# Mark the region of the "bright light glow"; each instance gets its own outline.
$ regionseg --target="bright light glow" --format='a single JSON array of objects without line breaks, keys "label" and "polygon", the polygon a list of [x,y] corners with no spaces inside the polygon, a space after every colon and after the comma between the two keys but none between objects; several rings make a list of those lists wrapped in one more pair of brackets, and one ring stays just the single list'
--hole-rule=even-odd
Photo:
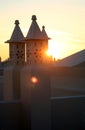
[{"label": "bright light glow", "polygon": [[50,50],[47,50],[46,53],[47,56],[51,56]]},{"label": "bright light glow", "polygon": [[31,78],[31,82],[34,84],[38,83],[38,78],[34,76],[32,77]]},{"label": "bright light glow", "polygon": [[59,44],[55,42],[50,42],[49,44],[49,48],[47,52],[48,57],[49,56],[52,56],[53,60],[55,58],[57,60],[61,58],[62,50],[61,44]]}]

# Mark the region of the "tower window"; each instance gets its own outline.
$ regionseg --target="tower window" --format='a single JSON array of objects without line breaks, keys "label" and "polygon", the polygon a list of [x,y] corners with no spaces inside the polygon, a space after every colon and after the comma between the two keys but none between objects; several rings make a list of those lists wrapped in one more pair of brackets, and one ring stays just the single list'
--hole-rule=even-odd
[{"label": "tower window", "polygon": [[36,55],[36,52],[34,52],[34,55]]},{"label": "tower window", "polygon": [[17,49],[19,48],[18,44],[17,47],[16,45]]},{"label": "tower window", "polygon": [[35,46],[38,44],[35,42],[34,45]]},{"label": "tower window", "polygon": [[37,63],[36,59],[34,62]]},{"label": "tower window", "polygon": [[35,50],[38,51],[38,49]]},{"label": "tower window", "polygon": [[34,56],[37,58],[38,56],[39,55]]}]

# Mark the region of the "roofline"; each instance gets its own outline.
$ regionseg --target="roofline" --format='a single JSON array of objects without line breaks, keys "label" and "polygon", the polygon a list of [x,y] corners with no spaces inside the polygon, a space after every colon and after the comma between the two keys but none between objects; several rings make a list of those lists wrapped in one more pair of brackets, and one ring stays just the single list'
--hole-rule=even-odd
[{"label": "roofline", "polygon": [[7,43],[25,43],[25,41],[24,40],[20,41],[12,41],[8,40],[4,42]]},{"label": "roofline", "polygon": [[30,40],[50,40],[52,38],[26,38],[25,41]]}]

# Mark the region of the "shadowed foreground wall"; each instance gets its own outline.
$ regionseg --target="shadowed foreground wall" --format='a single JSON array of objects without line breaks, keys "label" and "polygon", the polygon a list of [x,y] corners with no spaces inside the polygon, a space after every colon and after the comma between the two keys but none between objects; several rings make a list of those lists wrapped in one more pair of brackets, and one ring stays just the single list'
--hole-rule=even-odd
[{"label": "shadowed foreground wall", "polygon": [[[24,108],[27,112],[27,115],[29,115],[29,110],[30,112],[31,126],[31,130],[50,130],[51,128],[51,112],[50,110],[51,106],[50,108],[51,103],[50,98],[51,97],[50,92],[50,77],[49,73],[44,70],[46,69],[39,69],[38,67],[34,68],[35,67],[31,68],[30,69],[28,65],[27,68],[23,68],[21,75],[21,98]],[[38,83],[34,84],[31,82],[31,78],[35,76],[38,80]],[[29,123],[28,121],[28,125],[30,125]],[[29,119],[28,120],[29,122]]]},{"label": "shadowed foreground wall", "polygon": [[[1,121],[0,127],[5,129],[12,130],[18,130],[22,128],[25,130],[35,130],[35,127],[43,130],[46,130],[42,128],[47,128],[49,123],[51,124],[49,125],[51,130],[84,130],[85,128],[85,96],[84,98],[85,92],[85,69],[81,68],[50,68],[46,67],[46,69],[39,70],[39,69],[34,71],[32,67],[31,69],[28,67],[24,67],[21,72],[19,76],[20,76],[20,92],[21,98],[20,96],[21,103],[18,102],[14,104],[13,102],[1,103],[0,110],[0,123]],[[30,77],[32,76],[37,76],[39,79],[40,83],[36,85],[35,86],[30,83]],[[58,98],[49,99],[51,98],[50,91],[50,87],[51,89],[53,88],[57,90],[55,91],[58,91],[55,96]],[[70,98],[69,97],[65,98],[67,96],[80,96],[77,98],[78,97]],[[8,92],[7,90],[7,87],[5,87],[5,92]],[[8,85],[9,89],[11,86],[11,82],[9,83],[10,87]],[[7,94],[6,98],[7,97],[9,97],[9,92]],[[12,94],[10,90],[10,97]],[[75,93],[72,95],[73,91]],[[7,72],[6,75],[4,76],[7,76]],[[82,98],[80,97],[83,96]],[[51,119],[50,117],[51,114]],[[29,129],[32,128],[34,129]],[[45,129],[48,130],[50,129]]]},{"label": "shadowed foreground wall", "polygon": [[23,129],[27,130],[28,129],[27,126],[26,122],[27,123],[25,112],[24,113],[23,108],[21,102],[17,101],[13,101],[9,102],[0,102],[0,130],[3,130],[1,129],[6,130],[19,130],[23,128]]},{"label": "shadowed foreground wall", "polygon": [[65,98],[61,97],[62,98],[56,97],[58,98],[51,99],[51,105],[52,119],[51,117],[52,121],[52,130],[85,130],[85,97],[72,97],[74,98],[70,97],[67,98],[63,97]]},{"label": "shadowed foreground wall", "polygon": [[[85,130],[85,97],[75,98],[61,98],[57,97],[59,98],[51,98],[51,130],[81,130]],[[23,106],[22,106],[21,102],[17,101],[13,101],[11,102],[0,102],[0,130],[2,129],[7,130],[22,130],[20,129],[28,130],[32,130],[28,128],[27,113],[23,110]]]}]

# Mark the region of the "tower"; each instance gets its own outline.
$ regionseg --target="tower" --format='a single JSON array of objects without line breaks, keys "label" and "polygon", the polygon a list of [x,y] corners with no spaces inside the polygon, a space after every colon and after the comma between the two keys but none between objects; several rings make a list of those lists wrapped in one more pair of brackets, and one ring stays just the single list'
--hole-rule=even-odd
[{"label": "tower", "polygon": [[28,32],[25,40],[26,42],[26,56],[27,64],[32,65],[36,65],[36,64],[40,65],[41,64],[45,64],[47,61],[48,63],[48,61],[47,57],[46,52],[48,49],[48,41],[49,39],[45,31],[45,27],[43,25],[42,30],[42,32],[40,29],[36,21],[37,19],[35,15],[33,15],[32,18],[32,22]]},{"label": "tower", "polygon": [[[28,117],[28,127],[31,127],[32,130],[50,130],[51,128],[51,115],[50,98],[50,75],[46,72],[48,72],[49,66],[45,64],[49,63],[48,62],[48,59],[46,53],[46,52],[48,48],[48,41],[49,39],[45,31],[45,27],[43,26],[41,31],[36,21],[37,19],[35,15],[33,15],[32,18],[32,22],[28,32],[25,40],[26,48],[26,55],[27,65],[22,68],[20,79],[21,77],[21,98],[24,108],[27,113]],[[34,79],[34,82],[32,82],[32,79]],[[40,65],[41,67],[38,66]],[[37,79],[37,83],[36,81]]]},{"label": "tower", "polygon": [[[29,30],[25,40],[24,37],[19,26],[19,22],[17,19],[15,22],[15,27],[11,37],[6,43],[9,43],[10,59],[10,60],[12,63],[12,65],[8,66],[4,69],[4,100],[9,100],[7,101],[16,100],[20,100],[22,103],[24,111],[25,109],[26,114],[27,124],[29,128],[31,127],[32,130],[50,130],[51,126],[50,120],[51,122],[50,109],[50,77],[49,73],[47,73],[48,66],[42,67],[42,69],[37,66],[31,66],[28,64],[35,65],[39,65],[44,64],[48,62],[46,55],[46,52],[48,48],[48,39],[49,39],[45,31],[45,27],[43,26],[41,31],[36,21],[36,17],[34,14],[32,17],[32,23]],[[24,64],[25,60],[25,43],[26,45],[26,58],[28,65],[21,66]],[[38,81],[37,83],[33,83],[31,80],[34,76]]]},{"label": "tower", "polygon": [[11,36],[10,40],[6,41],[6,43],[9,43],[9,48],[10,62],[11,62],[10,66],[7,66],[4,70],[4,98],[5,100],[9,100],[20,99],[20,93],[21,95],[20,88],[20,74],[22,66],[25,62],[25,46],[24,37],[21,30],[19,26],[19,22],[17,19],[15,22],[15,27]]},{"label": "tower", "polygon": [[9,50],[10,60],[13,65],[21,65],[25,63],[25,48],[24,37],[21,30],[19,26],[19,22],[17,19],[15,22],[15,28],[14,29],[11,37],[10,40],[6,41],[6,43],[9,43]]}]

